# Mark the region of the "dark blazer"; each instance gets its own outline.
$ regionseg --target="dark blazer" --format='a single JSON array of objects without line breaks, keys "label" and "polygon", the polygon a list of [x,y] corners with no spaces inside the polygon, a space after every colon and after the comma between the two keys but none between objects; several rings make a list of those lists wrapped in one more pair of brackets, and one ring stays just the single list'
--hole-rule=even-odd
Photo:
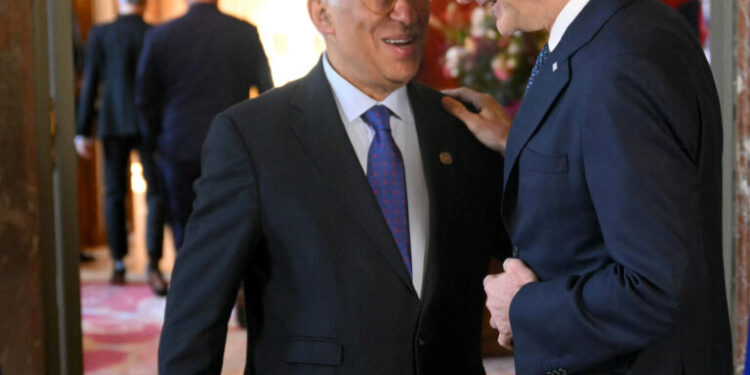
[{"label": "dark blazer", "polygon": [[[196,184],[197,200],[186,233],[186,241],[176,261],[161,340],[159,362],[160,374],[220,373],[228,320],[240,282],[244,282],[248,309],[248,349],[246,374],[400,374],[484,374],[479,343],[484,297],[482,285],[490,255],[500,255],[509,246],[501,228],[499,206],[502,159],[479,144],[464,126],[441,109],[439,93],[414,84],[407,86],[417,126],[430,202],[430,234],[423,294],[419,299],[343,125],[320,63],[307,77],[227,110],[214,120],[203,152],[203,175]],[[441,153],[451,153],[453,163],[441,162]]]},{"label": "dark blazer", "polygon": [[155,27],[147,34],[143,52],[138,69],[137,103],[142,116],[142,129],[145,142],[152,147],[156,147],[163,158],[171,162],[199,162],[201,148],[213,117],[230,106],[248,98],[250,88],[255,85],[261,93],[273,86],[269,66],[255,26],[222,13],[213,4],[194,4],[184,16],[163,25]]},{"label": "dark blazer", "polygon": [[524,286],[513,300],[510,311],[517,374],[573,374],[694,375],[731,374],[731,351],[722,262],[721,219],[721,163],[722,137],[719,105],[711,71],[692,31],[679,14],[656,0],[591,0],[574,21],[527,94],[509,135],[505,164],[503,212],[516,254],[539,276],[540,282]]},{"label": "dark blazer", "polygon": [[81,96],[78,110],[77,135],[92,136],[92,122],[96,112],[94,108],[100,83],[104,82],[98,122],[98,133],[99,137],[116,136],[135,136],[139,135],[138,117],[134,99],[134,91],[137,65],[143,44],[144,37],[149,27],[139,15],[119,16],[114,22],[92,28],[89,37]]}]

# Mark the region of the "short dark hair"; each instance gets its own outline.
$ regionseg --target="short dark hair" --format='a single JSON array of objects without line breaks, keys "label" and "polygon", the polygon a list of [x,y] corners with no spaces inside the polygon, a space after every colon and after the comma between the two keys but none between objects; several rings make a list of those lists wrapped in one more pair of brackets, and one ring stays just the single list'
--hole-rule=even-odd
[{"label": "short dark hair", "polygon": [[126,2],[132,5],[138,6],[141,5],[145,5],[146,0],[126,0]]}]

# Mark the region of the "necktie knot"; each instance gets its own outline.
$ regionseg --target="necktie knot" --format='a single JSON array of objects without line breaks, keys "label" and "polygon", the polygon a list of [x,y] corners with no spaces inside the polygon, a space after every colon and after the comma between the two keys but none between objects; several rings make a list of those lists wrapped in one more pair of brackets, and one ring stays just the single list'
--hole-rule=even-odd
[{"label": "necktie knot", "polygon": [[369,125],[377,132],[382,131],[389,131],[391,130],[389,121],[391,113],[387,107],[383,105],[376,105],[371,108],[362,115],[363,120]]}]

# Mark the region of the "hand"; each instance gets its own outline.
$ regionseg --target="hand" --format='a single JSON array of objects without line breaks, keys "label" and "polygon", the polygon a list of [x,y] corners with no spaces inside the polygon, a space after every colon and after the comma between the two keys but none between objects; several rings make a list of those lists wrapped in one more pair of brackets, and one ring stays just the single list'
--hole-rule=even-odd
[{"label": "hand", "polygon": [[80,135],[76,135],[74,139],[75,147],[78,155],[85,159],[89,159],[93,156],[93,151],[94,143],[92,138]]},{"label": "hand", "polygon": [[523,286],[529,283],[538,281],[537,277],[521,260],[513,258],[507,258],[503,264],[503,268],[504,272],[496,275],[488,275],[484,280],[484,288],[487,295],[486,305],[491,314],[490,321],[490,325],[499,331],[499,336],[498,341],[500,345],[508,349],[512,349],[512,332],[509,317],[509,311],[512,300],[521,288]]},{"label": "hand", "polygon": [[[445,90],[441,92],[447,96],[442,98],[442,104],[446,111],[450,113],[462,121],[475,136],[479,141],[489,148],[505,154],[506,144],[512,121],[503,108],[492,96],[480,93],[467,88],[458,88],[460,89]],[[480,113],[474,113],[470,111],[460,102],[454,98],[471,103]]]}]

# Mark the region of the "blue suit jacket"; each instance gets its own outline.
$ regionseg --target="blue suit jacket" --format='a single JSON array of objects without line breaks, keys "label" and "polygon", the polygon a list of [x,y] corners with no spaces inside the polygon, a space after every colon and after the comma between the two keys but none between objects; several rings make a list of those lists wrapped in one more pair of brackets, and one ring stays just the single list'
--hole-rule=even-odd
[{"label": "blue suit jacket", "polygon": [[655,0],[592,0],[575,20],[530,89],[510,131],[504,170],[503,213],[516,254],[539,276],[540,282],[524,286],[513,300],[510,310],[518,375],[567,373],[660,375],[681,374],[731,374],[731,351],[721,249],[721,121],[718,100],[711,72],[694,34],[679,14]]},{"label": "blue suit jacket", "polygon": [[163,158],[171,162],[199,162],[200,151],[213,117],[230,106],[248,98],[250,88],[254,85],[262,92],[272,87],[272,82],[269,66],[256,29],[253,25],[222,13],[213,4],[194,4],[186,15],[164,25],[155,27],[147,33],[138,69],[137,103],[142,117],[141,126],[146,146],[156,147]]}]

